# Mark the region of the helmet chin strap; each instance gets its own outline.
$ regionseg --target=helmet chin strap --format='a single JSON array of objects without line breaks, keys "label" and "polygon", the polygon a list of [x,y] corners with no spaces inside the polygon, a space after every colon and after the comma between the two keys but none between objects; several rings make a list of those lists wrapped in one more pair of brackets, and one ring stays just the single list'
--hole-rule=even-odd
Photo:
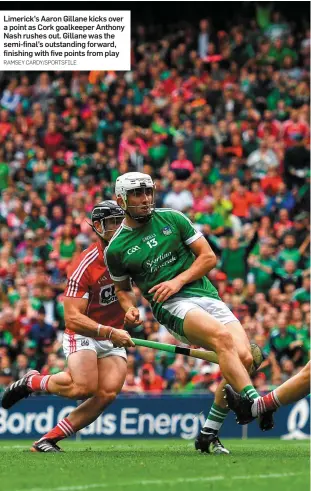
[{"label": "helmet chin strap", "polygon": [[128,212],[129,217],[139,223],[146,223],[150,221],[152,217],[152,213],[149,214],[145,216],[140,216],[134,217],[129,213]]},{"label": "helmet chin strap", "polygon": [[127,215],[132,219],[139,223],[145,223],[149,222],[152,217],[152,210],[148,215],[134,216],[126,209],[127,210],[124,210]]}]

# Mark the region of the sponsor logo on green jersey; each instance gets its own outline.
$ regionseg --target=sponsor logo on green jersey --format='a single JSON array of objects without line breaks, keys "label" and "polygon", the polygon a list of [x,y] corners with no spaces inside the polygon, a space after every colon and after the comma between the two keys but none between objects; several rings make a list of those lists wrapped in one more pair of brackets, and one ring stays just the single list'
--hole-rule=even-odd
[{"label": "sponsor logo on green jersey", "polygon": [[177,262],[178,258],[178,256],[176,252],[172,253],[170,250],[170,252],[162,254],[157,257],[153,259],[148,259],[144,261],[142,266],[145,273],[153,273],[157,271],[161,268],[171,265]]}]

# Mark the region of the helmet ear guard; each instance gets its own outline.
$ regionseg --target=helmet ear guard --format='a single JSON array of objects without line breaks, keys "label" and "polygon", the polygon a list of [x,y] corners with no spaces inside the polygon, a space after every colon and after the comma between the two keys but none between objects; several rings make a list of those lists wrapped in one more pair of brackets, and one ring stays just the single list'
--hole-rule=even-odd
[{"label": "helmet ear guard", "polygon": [[121,202],[120,206],[124,212],[126,212],[127,206],[126,200],[123,195],[120,195],[121,200],[122,198],[122,204]]}]

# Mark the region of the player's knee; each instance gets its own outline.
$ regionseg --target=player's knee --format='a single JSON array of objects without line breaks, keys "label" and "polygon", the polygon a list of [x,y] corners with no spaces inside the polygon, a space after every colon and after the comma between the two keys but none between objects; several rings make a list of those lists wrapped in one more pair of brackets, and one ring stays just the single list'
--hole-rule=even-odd
[{"label": "player's knee", "polygon": [[91,384],[75,384],[74,390],[75,398],[75,399],[79,399],[84,400],[89,398],[93,396],[96,392],[97,388],[95,385]]},{"label": "player's knee", "polygon": [[233,338],[230,332],[225,329],[221,329],[218,333],[216,337],[216,350],[219,351],[224,351],[232,350],[234,346],[233,339]]},{"label": "player's knee", "polygon": [[103,405],[106,405],[111,403],[115,400],[117,396],[117,392],[115,391],[98,390],[96,395],[103,401]]}]

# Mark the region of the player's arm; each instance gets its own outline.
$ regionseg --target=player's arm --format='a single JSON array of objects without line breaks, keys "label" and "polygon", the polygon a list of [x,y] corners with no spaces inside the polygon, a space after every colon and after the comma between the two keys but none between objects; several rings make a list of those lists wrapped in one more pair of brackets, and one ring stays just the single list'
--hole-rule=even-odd
[{"label": "player's arm", "polygon": [[136,308],[136,297],[131,284],[130,278],[128,276],[128,278],[122,281],[115,281],[114,279],[115,288],[115,292],[117,296],[119,302],[122,308],[125,312],[131,307]]},{"label": "player's arm", "polygon": [[114,281],[115,287],[115,291],[119,302],[121,306],[125,313],[125,317],[124,321],[125,325],[132,326],[138,326],[141,322],[139,310],[136,306],[137,302],[135,294],[132,288],[132,286],[129,276],[126,280],[120,281]]},{"label": "player's arm", "polygon": [[211,271],[216,265],[217,261],[216,255],[214,253],[208,242],[204,237],[199,237],[196,241],[191,243],[189,247],[193,253],[197,257],[191,266],[191,267],[179,275],[175,279],[179,280],[183,286],[186,284],[201,278]]},{"label": "player's arm", "polygon": [[153,299],[158,302],[164,302],[171,296],[176,293],[186,284],[198,280],[204,276],[216,266],[217,261],[216,256],[205,238],[201,236],[188,246],[196,257],[196,259],[188,269],[171,280],[160,283],[149,290],[149,294],[155,292]]},{"label": "player's arm", "polygon": [[184,243],[191,251],[196,258],[190,268],[176,277],[182,286],[190,282],[200,279],[216,266],[217,258],[207,240],[203,237],[201,233],[196,230],[193,224],[186,216],[181,213],[174,214],[175,222],[178,227],[180,233],[181,239]]},{"label": "player's arm", "polygon": [[111,278],[114,282],[116,295],[121,306],[125,313],[125,318],[124,320],[125,326],[137,326],[141,324],[140,315],[139,311],[136,306],[136,297],[133,291],[130,277],[122,263],[122,259],[117,252],[112,250],[108,247],[105,251],[105,259]]},{"label": "player's arm", "polygon": [[66,327],[76,333],[87,337],[96,338],[105,338],[110,340],[115,346],[119,347],[134,346],[129,335],[126,331],[115,329],[110,326],[99,324],[88,317],[85,314],[88,304],[88,299],[82,298],[64,297],[64,312]]}]

